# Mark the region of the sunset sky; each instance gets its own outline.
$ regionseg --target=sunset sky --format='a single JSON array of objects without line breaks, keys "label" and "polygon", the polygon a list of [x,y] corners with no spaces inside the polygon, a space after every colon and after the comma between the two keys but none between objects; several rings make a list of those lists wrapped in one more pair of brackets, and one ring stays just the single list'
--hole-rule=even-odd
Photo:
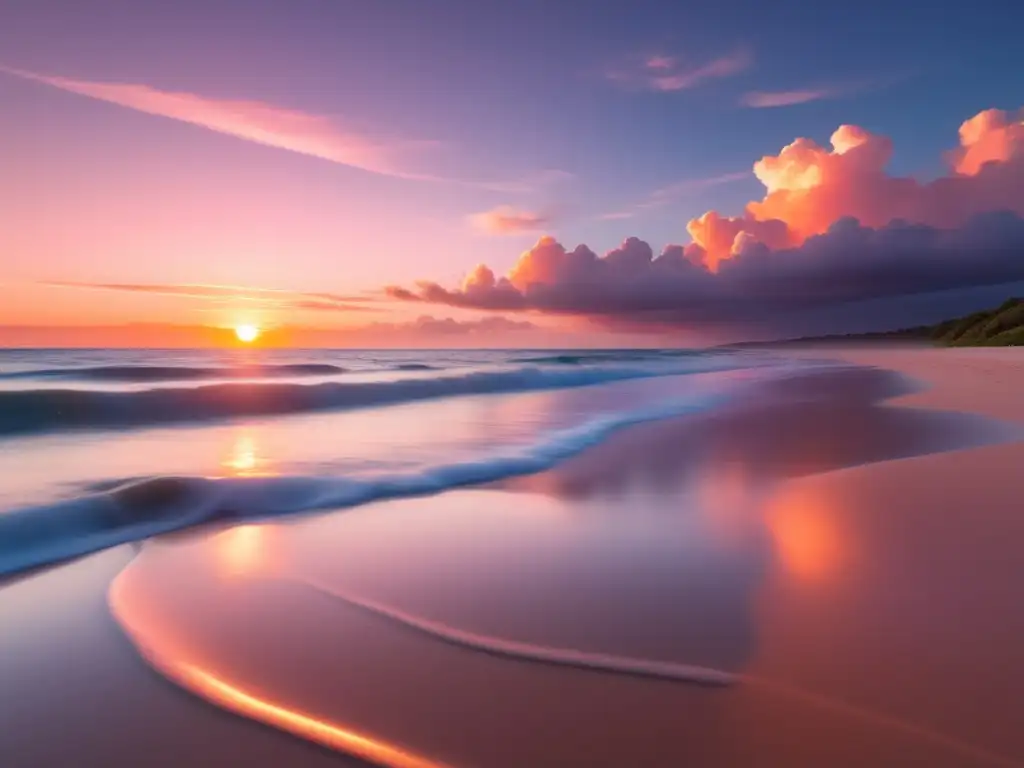
[{"label": "sunset sky", "polygon": [[1019,64],[1024,5],[980,1],[943,12],[935,3],[673,2],[403,0],[267,0],[13,0],[0,6],[0,345],[225,344],[224,327],[260,325],[268,341],[299,345],[376,346],[666,344],[930,321],[1024,291],[1024,68]]}]

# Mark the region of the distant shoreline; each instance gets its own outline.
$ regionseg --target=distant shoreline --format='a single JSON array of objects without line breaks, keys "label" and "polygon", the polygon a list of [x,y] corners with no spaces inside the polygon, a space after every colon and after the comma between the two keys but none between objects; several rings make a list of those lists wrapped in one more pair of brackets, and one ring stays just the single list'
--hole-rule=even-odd
[{"label": "distant shoreline", "polygon": [[777,347],[805,346],[827,344],[860,344],[876,342],[890,343],[894,342],[918,346],[961,347],[983,347],[1024,346],[1024,298],[1010,298],[997,307],[934,324],[886,331],[801,337],[768,341],[741,342],[722,345],[722,348]]}]

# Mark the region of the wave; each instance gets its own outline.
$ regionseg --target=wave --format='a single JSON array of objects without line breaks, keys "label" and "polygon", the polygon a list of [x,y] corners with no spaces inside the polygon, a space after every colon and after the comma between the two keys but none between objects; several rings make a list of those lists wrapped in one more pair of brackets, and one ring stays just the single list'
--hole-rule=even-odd
[{"label": "wave", "polygon": [[379,602],[341,591],[334,587],[310,578],[291,577],[296,583],[343,604],[449,644],[505,658],[564,667],[682,682],[706,686],[729,686],[738,679],[731,673],[713,668],[668,661],[653,660],[543,645],[471,632],[437,621],[424,618]]},{"label": "wave", "polygon": [[218,379],[281,378],[286,377],[335,375],[346,372],[345,368],[330,364],[301,363],[297,364],[263,365],[232,367],[208,366],[201,367],[189,366],[169,366],[127,365],[50,369],[0,374],[0,378],[22,378],[122,382],[149,382]]},{"label": "wave", "polygon": [[208,522],[267,518],[317,510],[351,507],[372,501],[437,493],[453,488],[485,483],[544,471],[594,445],[626,426],[687,414],[714,406],[727,396],[720,394],[694,396],[658,407],[602,417],[580,426],[551,432],[545,439],[525,449],[477,460],[450,463],[404,474],[368,478],[304,477],[300,476],[245,478],[158,477],[129,482],[108,491],[43,506],[31,507],[0,514],[0,576]]},{"label": "wave", "polygon": [[109,428],[152,425],[249,416],[263,416],[387,405],[451,396],[570,388],[630,379],[735,368],[710,358],[697,365],[660,369],[611,367],[580,370],[544,370],[533,367],[499,371],[481,371],[431,378],[362,382],[282,383],[238,382],[202,385],[184,388],[163,388],[133,391],[109,391],[66,389],[46,389],[0,391],[0,436],[75,428]]},{"label": "wave", "polygon": [[405,363],[394,366],[393,370],[406,371],[423,371],[436,370],[437,368],[431,365],[419,363]]},{"label": "wave", "polygon": [[595,363],[610,363],[644,361],[700,355],[704,353],[696,350],[644,350],[630,349],[628,350],[606,350],[578,353],[579,352],[513,358],[510,362],[549,365],[581,365]]}]

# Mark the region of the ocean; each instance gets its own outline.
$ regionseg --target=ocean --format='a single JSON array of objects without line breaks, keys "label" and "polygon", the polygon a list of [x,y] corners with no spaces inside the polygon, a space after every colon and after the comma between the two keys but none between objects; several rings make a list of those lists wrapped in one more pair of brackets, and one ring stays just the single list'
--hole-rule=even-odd
[{"label": "ocean", "polygon": [[0,575],[215,520],[256,519],[356,505],[386,498],[426,494],[538,472],[566,460],[625,426],[711,408],[743,387],[795,365],[763,352],[710,350],[30,350],[7,349],[0,354]]},{"label": "ocean", "polygon": [[[1,741],[20,765],[380,765],[407,768],[603,765],[1008,765],[1022,753],[1016,702],[1022,673],[1016,627],[1020,491],[1020,360],[938,350],[889,349],[779,353],[762,350],[236,351],[0,351],[0,577]],[[1006,424],[970,411],[968,401],[1010,420]]]}]

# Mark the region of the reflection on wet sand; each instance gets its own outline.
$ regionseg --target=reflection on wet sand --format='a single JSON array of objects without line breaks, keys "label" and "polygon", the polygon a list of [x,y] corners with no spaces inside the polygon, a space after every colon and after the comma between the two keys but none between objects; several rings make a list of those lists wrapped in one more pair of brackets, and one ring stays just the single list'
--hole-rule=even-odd
[{"label": "reflection on wet sand", "polygon": [[837,529],[837,518],[829,512],[828,505],[833,502],[822,494],[815,494],[803,489],[786,487],[781,489],[771,501],[766,511],[765,519],[773,539],[781,566],[790,572],[795,579],[813,581],[825,579],[844,566],[844,548],[851,541]]},{"label": "reflection on wet sand", "polygon": [[264,722],[320,744],[358,757],[398,768],[444,768],[444,764],[426,759],[369,737],[321,720],[293,709],[278,705],[235,687],[198,667],[185,664],[171,673],[188,689],[196,690],[205,698],[228,709]]},{"label": "reflection on wet sand", "polygon": [[243,578],[247,576],[258,576],[272,571],[270,564],[270,540],[274,535],[274,529],[269,526],[254,524],[244,524],[229,529],[216,536],[217,547],[215,558],[221,573],[227,578]]},{"label": "reflection on wet sand", "polygon": [[[302,521],[248,526],[151,545],[117,579],[109,597],[115,616],[150,661],[174,681],[216,704],[312,740],[387,765],[416,765],[829,764],[1013,765],[1016,761],[935,726],[929,714],[875,695],[898,670],[886,659],[875,668],[858,661],[861,679],[837,688],[826,675],[863,645],[852,625],[880,620],[869,597],[851,604],[848,614],[827,618],[817,606],[851,592],[868,571],[854,568],[866,534],[831,487],[779,484],[790,477],[983,442],[984,424],[967,419],[877,406],[893,384],[875,371],[793,385],[733,412],[630,431],[551,472],[503,485],[520,493],[479,490],[380,505]],[[651,670],[719,670],[741,684],[716,691],[593,672]],[[835,624],[848,630],[808,654],[804,645]],[[590,671],[515,663],[513,658],[588,667]],[[800,677],[804,662],[821,677]],[[787,615],[780,633],[774,616]]]}]

